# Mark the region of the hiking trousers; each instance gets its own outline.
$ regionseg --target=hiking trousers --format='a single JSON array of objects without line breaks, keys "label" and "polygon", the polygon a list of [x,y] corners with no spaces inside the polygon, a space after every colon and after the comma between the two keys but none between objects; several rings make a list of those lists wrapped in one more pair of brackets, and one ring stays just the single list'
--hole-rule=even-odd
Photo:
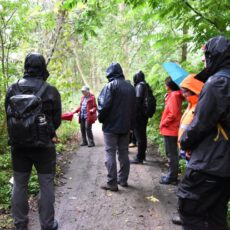
[{"label": "hiking trousers", "polygon": [[52,148],[40,149],[31,148],[23,149],[12,149],[13,176],[14,178],[12,198],[12,211],[15,227],[26,226],[28,223],[28,214],[29,210],[28,199],[28,184],[32,169],[33,164],[37,172],[40,191],[38,195],[38,202],[39,216],[40,224],[42,229],[51,229],[54,224],[54,213],[55,215],[54,206],[55,197],[54,194],[54,182],[56,159],[56,154],[55,149],[53,146]]},{"label": "hiking trousers", "polygon": [[166,176],[170,179],[177,179],[178,175],[179,165],[179,157],[177,143],[177,137],[175,136],[164,136],[164,143],[166,155],[168,157],[169,163],[169,167],[168,172]]},{"label": "hiking trousers", "polygon": [[221,178],[216,176],[210,175],[197,171],[187,168],[185,172],[185,175],[178,189],[179,205],[179,211],[183,224],[183,230],[227,230],[227,206],[230,196],[230,178]]},{"label": "hiking trousers", "polygon": [[136,123],[136,125],[134,131],[136,138],[138,146],[137,147],[138,150],[136,158],[137,158],[137,160],[141,161],[145,160],[146,156],[147,142],[147,136],[146,132],[147,128],[148,118],[144,117],[141,117],[143,118],[137,120]]},{"label": "hiking trousers", "polygon": [[[130,168],[130,163],[128,155],[129,151],[128,152],[129,138],[129,134],[122,134],[104,133],[105,151],[106,152],[105,159],[105,165],[107,169],[108,172],[107,177],[107,183],[111,185],[117,185],[118,180],[122,185],[126,183],[128,179]],[[117,172],[116,154],[118,154],[118,160],[120,164],[120,169],[118,173]]]},{"label": "hiking trousers", "polygon": [[88,124],[87,119],[85,119],[81,118],[80,123],[82,138],[82,142],[86,144],[87,143],[89,145],[94,145],[94,139],[92,131],[92,124]]}]

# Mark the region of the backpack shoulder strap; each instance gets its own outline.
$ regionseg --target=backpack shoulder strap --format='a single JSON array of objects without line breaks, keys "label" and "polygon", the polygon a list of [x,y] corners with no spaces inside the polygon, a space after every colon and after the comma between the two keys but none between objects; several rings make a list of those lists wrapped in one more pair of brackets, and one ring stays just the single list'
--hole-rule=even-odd
[{"label": "backpack shoulder strap", "polygon": [[146,97],[148,94],[149,87],[148,83],[144,82],[140,82],[140,84],[144,86],[144,93]]},{"label": "backpack shoulder strap", "polygon": [[45,91],[48,86],[48,83],[44,82],[40,88],[35,95],[38,97],[41,97],[42,95]]},{"label": "backpack shoulder strap", "polygon": [[15,95],[22,94],[22,92],[20,88],[19,83],[20,80],[19,79],[15,85],[14,89],[13,90],[15,93]]}]

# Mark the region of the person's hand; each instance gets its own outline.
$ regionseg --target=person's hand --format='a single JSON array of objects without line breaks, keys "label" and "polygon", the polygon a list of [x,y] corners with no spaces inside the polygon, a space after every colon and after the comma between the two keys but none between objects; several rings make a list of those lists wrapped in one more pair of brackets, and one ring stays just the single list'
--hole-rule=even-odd
[{"label": "person's hand", "polygon": [[186,151],[186,159],[189,160],[190,160],[191,156],[191,152],[190,151]]},{"label": "person's hand", "polygon": [[131,133],[135,132],[133,130],[129,130],[130,134]]},{"label": "person's hand", "polygon": [[94,111],[92,108],[90,111],[89,109],[90,113],[91,113],[95,112]]},{"label": "person's hand", "polygon": [[57,136],[56,136],[52,138],[52,142],[55,144],[61,143],[60,142],[60,141]]}]

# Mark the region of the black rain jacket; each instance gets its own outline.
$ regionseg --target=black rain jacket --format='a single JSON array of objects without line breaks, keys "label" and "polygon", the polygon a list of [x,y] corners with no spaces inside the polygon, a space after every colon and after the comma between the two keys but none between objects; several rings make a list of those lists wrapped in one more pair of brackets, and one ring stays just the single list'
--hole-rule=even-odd
[{"label": "black rain jacket", "polygon": [[109,81],[109,82],[102,90],[98,98],[98,116],[99,122],[103,123],[103,130],[105,133],[124,134],[128,134],[129,130],[134,128],[135,116],[135,91],[133,86],[129,82],[125,80],[122,69],[119,63],[112,63],[106,71],[106,75]]},{"label": "black rain jacket", "polygon": [[145,114],[145,107],[144,100],[147,92],[147,84],[145,81],[145,77],[142,71],[141,71],[136,74],[135,74],[133,78],[136,94],[136,122],[141,119],[148,119],[146,115]]},{"label": "black rain jacket", "polygon": [[[46,66],[45,60],[43,56],[39,54],[31,54],[26,57],[25,64],[25,70],[24,77],[17,82],[13,84],[8,88],[5,100],[5,110],[7,110],[9,99],[11,96],[15,95],[17,84],[19,84],[20,90],[26,93],[36,93],[49,76]],[[48,84],[48,85],[41,97],[42,98],[43,106],[42,108],[47,120],[51,138],[56,135],[56,129],[60,126],[61,122],[61,99],[58,90],[54,87]]]},{"label": "black rain jacket", "polygon": [[230,77],[223,77],[223,72],[228,72],[230,76],[230,41],[223,37],[219,36],[209,40],[205,47],[206,47],[205,53],[207,65],[206,71],[211,75],[205,84],[200,94],[198,103],[195,112],[193,121],[185,131],[180,140],[181,149],[191,151],[191,158],[187,167],[196,170],[213,175],[223,177],[230,177],[230,142],[225,140],[223,135],[218,131],[217,127],[219,123],[223,128],[228,136],[230,138]]}]

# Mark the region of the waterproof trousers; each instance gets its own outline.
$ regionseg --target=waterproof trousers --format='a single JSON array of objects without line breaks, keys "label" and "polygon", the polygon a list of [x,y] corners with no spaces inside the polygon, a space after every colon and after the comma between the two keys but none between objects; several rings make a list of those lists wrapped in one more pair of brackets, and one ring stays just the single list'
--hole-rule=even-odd
[{"label": "waterproof trousers", "polygon": [[[129,136],[128,132],[127,134],[122,134],[104,133],[105,150],[106,154],[105,159],[105,164],[108,172],[107,177],[107,183],[111,185],[117,185],[118,180],[122,185],[126,183],[128,179],[130,168],[130,164],[128,154]],[[118,154],[118,160],[120,164],[120,169],[118,173],[117,172],[116,154]]]},{"label": "waterproof trousers", "polygon": [[221,178],[216,176],[210,175],[197,171],[187,168],[185,174],[184,178],[179,186],[178,192],[179,202],[179,211],[183,224],[183,230],[227,230],[227,206],[230,196],[230,178]]},{"label": "waterproof trousers", "polygon": [[41,226],[41,229],[52,229],[55,223],[54,216],[55,215],[54,208],[54,203],[55,199],[54,192],[54,180],[56,161],[56,153],[54,147],[39,149],[38,148],[16,149],[12,149],[13,176],[14,178],[12,198],[12,211],[15,227],[22,227],[27,225],[29,220],[28,219],[29,206],[28,203],[28,184],[32,169],[33,164],[37,172],[40,191],[38,195],[38,200],[39,218]]},{"label": "waterproof trousers", "polygon": [[166,175],[169,179],[176,180],[178,176],[179,162],[179,157],[177,145],[177,137],[175,136],[164,136],[164,143],[166,155],[168,157],[169,163],[169,167],[167,175]]},{"label": "waterproof trousers", "polygon": [[138,149],[137,156],[136,155],[137,160],[142,161],[146,159],[147,140],[147,136],[146,132],[147,128],[148,118],[146,117],[142,117],[142,118],[137,120],[136,123],[135,129],[134,131],[138,145]]}]

